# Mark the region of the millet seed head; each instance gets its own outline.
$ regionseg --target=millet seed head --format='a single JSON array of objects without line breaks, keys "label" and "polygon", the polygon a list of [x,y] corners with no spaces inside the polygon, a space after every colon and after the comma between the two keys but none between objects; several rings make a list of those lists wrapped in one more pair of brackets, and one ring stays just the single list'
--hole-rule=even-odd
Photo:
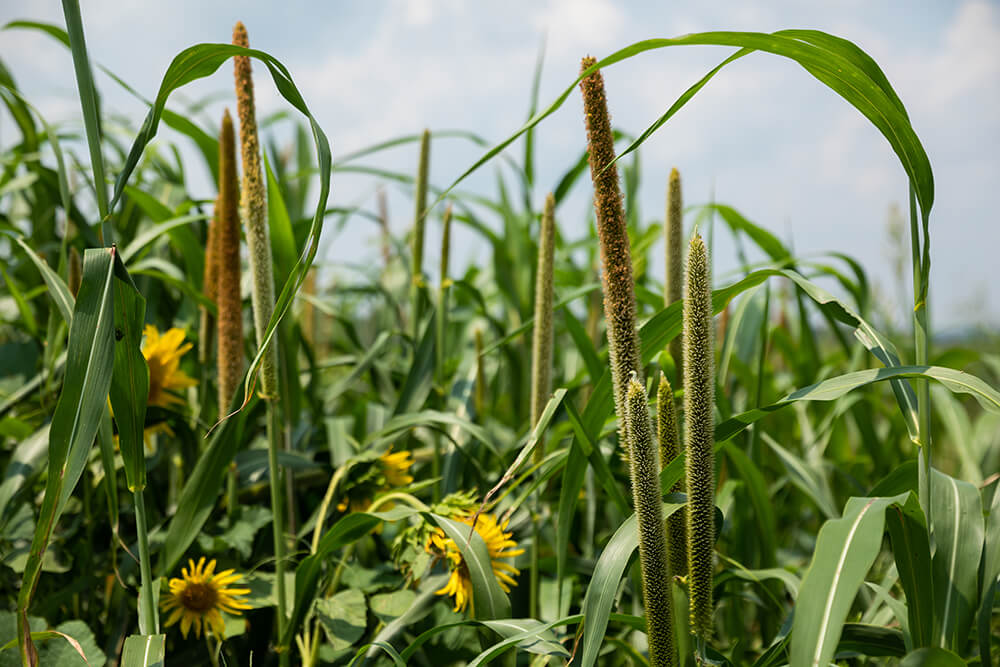
[{"label": "millet seed head", "polygon": [[[635,371],[641,382],[640,349],[636,326],[636,304],[630,246],[616,166],[607,167],[615,158],[613,136],[601,72],[596,70],[581,81],[587,133],[589,162],[594,189],[594,202],[602,264],[602,280],[611,369],[620,441],[626,443],[625,399],[628,377]],[[581,72],[597,62],[590,57],[582,59]]]},{"label": "millet seed head", "polygon": [[684,351],[686,478],[688,497],[688,575],[692,631],[706,640],[710,639],[713,629],[713,611],[712,588],[715,532],[714,517],[714,359],[711,289],[707,250],[700,236],[696,234],[690,243],[687,262],[683,325]]},{"label": "millet seed head", "polygon": [[226,413],[243,374],[243,340],[240,283],[241,272],[240,261],[240,227],[238,205],[239,190],[236,161],[235,134],[231,117],[227,109],[223,117],[220,135],[219,193],[213,226],[217,228],[215,234],[217,264],[215,272],[215,289],[218,314],[218,346],[217,350],[219,405],[220,416]]}]

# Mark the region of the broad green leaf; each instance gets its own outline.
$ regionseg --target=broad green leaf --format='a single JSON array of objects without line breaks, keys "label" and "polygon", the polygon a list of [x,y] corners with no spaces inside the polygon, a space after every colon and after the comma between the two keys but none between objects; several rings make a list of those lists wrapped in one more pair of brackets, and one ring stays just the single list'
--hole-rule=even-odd
[{"label": "broad green leaf", "polygon": [[335,651],[339,651],[349,647],[359,640],[363,636],[367,622],[367,606],[364,594],[360,591],[355,589],[347,589],[338,592],[330,597],[317,599],[314,604],[315,613],[326,634],[328,640]]},{"label": "broad green leaf", "polygon": [[933,569],[935,617],[935,644],[959,651],[965,646],[978,604],[979,590],[979,569],[984,540],[984,526],[980,493],[973,484],[953,478],[935,469],[931,488],[933,512],[933,531],[936,548],[932,561]]},{"label": "broad green leaf", "polygon": [[549,106],[537,113],[518,130],[488,151],[449,186],[450,190],[520,136],[557,110],[566,100],[581,80],[593,72],[647,51],[673,46],[692,45],[714,45],[741,48],[685,92],[670,109],[637,138],[617,159],[634,150],[681,108],[725,65],[755,50],[759,50],[792,59],[851,104],[875,125],[892,146],[909,178],[920,204],[925,234],[934,196],[933,176],[929,160],[907,117],[905,110],[884,76],[867,54],[850,42],[818,31],[782,31],[770,34],[749,32],[719,32],[692,33],[672,39],[651,39],[638,42],[615,52],[581,73]]},{"label": "broad green leaf", "polygon": [[435,514],[427,514],[458,547],[462,555],[463,561],[468,570],[473,590],[472,612],[478,620],[504,619],[509,618],[511,609],[510,602],[493,573],[492,562],[486,544],[481,536],[469,525]]},{"label": "broad green leaf", "polygon": [[904,657],[906,649],[902,632],[897,629],[859,623],[846,623],[843,628],[843,632],[837,647],[837,653],[858,654],[874,657]]},{"label": "broad green leaf", "polygon": [[120,259],[117,255],[115,261],[114,302],[114,367],[110,392],[110,399],[119,433],[119,445],[123,460],[128,488],[133,492],[145,489],[146,479],[145,446],[143,433],[149,388],[149,369],[141,349],[146,304]]},{"label": "broad green leaf", "polygon": [[890,538],[900,584],[906,596],[907,608],[907,626],[913,648],[933,645],[934,613],[934,588],[927,583],[933,580],[930,546],[925,516],[917,503],[895,504],[886,510],[886,523]]},{"label": "broad green leaf", "polygon": [[[424,632],[414,639],[400,655],[404,660],[410,659],[425,642],[448,629],[459,627],[478,626],[487,627],[501,636],[504,646],[516,646],[525,651],[540,655],[556,655],[567,658],[571,655],[558,641],[551,629],[552,624],[546,625],[535,619],[524,619],[480,620],[472,619],[436,626]],[[505,642],[512,637],[518,638],[513,642]]]},{"label": "broad green leaf", "polygon": [[[113,272],[115,252],[113,248],[85,251],[82,283],[75,307],[69,338],[66,374],[62,391],[54,412],[49,435],[49,474],[42,506],[24,573],[18,601],[18,623],[20,639],[25,641],[27,612],[41,570],[42,558],[55,525],[81,474],[105,407],[112,374],[114,350],[113,313]],[[28,647],[20,643],[23,658]]]},{"label": "broad green leaf", "polygon": [[936,647],[922,648],[907,654],[900,663],[900,667],[965,667],[966,662],[954,653],[948,650]]},{"label": "broad green leaf", "polygon": [[165,663],[165,634],[157,635],[132,635],[125,639],[121,667],[163,667]]},{"label": "broad green leaf", "polygon": [[913,502],[913,495],[908,493],[888,498],[851,498],[846,505],[842,518],[826,521],[820,529],[811,563],[804,577],[795,608],[790,651],[790,663],[794,665],[824,667],[831,662],[849,610],[863,579],[877,556],[881,546],[885,520],[885,510],[892,505]]},{"label": "broad green leaf", "polygon": [[935,366],[899,366],[890,368],[870,369],[849,373],[825,380],[792,392],[782,399],[768,406],[747,411],[734,416],[716,425],[715,437],[717,441],[730,439],[764,416],[798,401],[829,401],[837,399],[855,389],[877,382],[901,378],[926,378],[937,381],[953,392],[971,394],[983,408],[991,412],[1000,412],[1000,393],[975,376],[953,369]]}]

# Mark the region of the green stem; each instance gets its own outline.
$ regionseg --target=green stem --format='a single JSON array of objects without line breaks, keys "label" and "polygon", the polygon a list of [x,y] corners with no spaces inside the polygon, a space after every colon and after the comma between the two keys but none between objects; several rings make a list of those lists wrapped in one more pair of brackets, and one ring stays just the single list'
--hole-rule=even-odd
[{"label": "green stem", "polygon": [[134,506],[139,552],[141,585],[139,600],[140,622],[140,630],[143,635],[159,634],[159,627],[155,604],[153,598],[146,514],[142,488],[134,491]]},{"label": "green stem", "polygon": [[[267,426],[269,473],[273,526],[277,604],[277,632],[279,637],[284,636],[284,630],[287,623],[285,589],[285,567],[286,551],[284,509],[284,489],[281,471],[278,461],[278,450],[280,446],[280,429],[278,409],[272,399],[267,402]],[[280,655],[280,664],[284,667],[289,664],[289,651],[282,651]]]},{"label": "green stem", "polygon": [[98,231],[102,242],[109,246],[113,241],[109,217],[109,206],[101,147],[101,138],[96,93],[85,42],[79,0],[63,0],[63,8],[78,87],[92,165],[97,202],[102,224]]},{"label": "green stem", "polygon": [[[920,236],[915,195],[915,190],[910,186],[910,222],[913,280],[914,302],[913,320],[914,326],[914,360],[916,365],[927,365],[930,335],[927,317],[926,287],[923,282]],[[929,379],[917,380],[918,436],[920,451],[918,462],[918,487],[920,502],[926,518],[928,529],[932,530],[931,509],[931,484],[930,397]]]}]

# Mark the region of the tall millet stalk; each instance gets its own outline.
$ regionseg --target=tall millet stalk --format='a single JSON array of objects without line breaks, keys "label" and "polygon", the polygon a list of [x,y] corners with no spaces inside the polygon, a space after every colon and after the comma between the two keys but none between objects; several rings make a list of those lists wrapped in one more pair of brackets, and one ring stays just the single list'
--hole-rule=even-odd
[{"label": "tall millet stalk", "polygon": [[[595,194],[594,201],[601,257],[605,316],[614,395],[621,444],[629,454],[633,498],[637,519],[641,574],[651,661],[654,667],[673,664],[672,600],[657,451],[641,376],[639,342],[636,327],[636,308],[630,246],[616,168],[610,165],[615,157],[612,133],[602,75],[596,70],[581,81],[587,132],[589,161]],[[580,67],[583,72],[596,63],[594,58],[584,58]]]},{"label": "tall millet stalk", "polygon": [[633,375],[629,382],[626,400],[629,444],[629,458],[633,497],[638,526],[641,573],[651,667],[658,667],[676,664],[674,653],[673,607],[667,538],[662,511],[659,456],[653,432],[645,390]]},{"label": "tall millet stalk", "polygon": [[[614,397],[621,446],[627,447],[625,410],[627,383],[632,373],[636,373],[641,384],[640,349],[636,326],[636,308],[630,246],[616,166],[607,167],[615,158],[613,136],[602,77],[599,69],[583,79],[580,84],[583,96],[590,170],[594,187],[594,202],[602,265],[602,280],[605,314]],[[596,59],[588,57],[582,60],[581,72],[596,63]]]},{"label": "tall millet stalk", "polygon": [[[681,299],[683,278],[682,251],[682,195],[680,177],[677,169],[673,168],[669,174],[666,205],[666,218],[664,227],[666,255],[666,270],[664,300],[664,307]],[[668,350],[675,364],[677,382],[682,378],[682,345],[680,336],[676,336],[670,342]]]},{"label": "tall millet stalk", "polygon": [[712,589],[715,533],[714,522],[714,363],[711,288],[707,250],[701,237],[695,234],[688,251],[683,321],[685,442],[686,454],[688,576],[691,631],[705,641],[710,640],[713,629],[713,608]]},{"label": "tall millet stalk", "polygon": [[[258,346],[263,345],[266,331],[274,306],[274,283],[264,184],[262,174],[260,148],[256,120],[252,77],[249,56],[235,56],[235,77],[242,152],[243,176],[241,203],[244,215],[252,278],[252,298],[254,322]],[[261,390],[267,401],[267,425],[269,476],[273,522],[277,608],[277,628],[279,637],[283,637],[286,623],[285,570],[286,558],[284,484],[277,456],[282,431],[279,412],[275,404],[278,394],[277,346],[271,345],[261,359]],[[239,21],[234,28],[233,45],[249,48],[247,30]],[[282,651],[279,658],[283,667],[289,663],[288,651]]]}]

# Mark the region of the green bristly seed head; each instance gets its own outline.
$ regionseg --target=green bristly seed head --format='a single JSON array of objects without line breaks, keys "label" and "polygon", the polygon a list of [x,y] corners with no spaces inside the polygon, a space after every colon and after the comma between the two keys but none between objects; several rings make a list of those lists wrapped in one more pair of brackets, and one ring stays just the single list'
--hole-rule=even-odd
[{"label": "green bristly seed head", "polygon": [[440,266],[440,278],[442,287],[448,286],[449,282],[448,275],[449,271],[450,249],[450,234],[452,215],[452,205],[448,204],[442,217],[442,236]]},{"label": "green bristly seed head", "polygon": [[[657,393],[657,432],[660,448],[660,458],[661,470],[677,457],[680,452],[680,446],[672,388],[665,374],[661,372]],[[681,508],[670,516],[667,521],[667,527],[670,561],[670,571],[673,576],[686,576],[687,570],[686,543],[687,545],[686,516],[685,508]],[[677,493],[683,492],[684,486],[682,480],[678,480],[669,491]]]},{"label": "green bristly seed head", "polygon": [[626,414],[631,478],[634,508],[636,512],[642,584],[650,652],[650,664],[656,667],[675,664],[674,655],[671,579],[669,565],[669,552],[662,511],[659,458],[653,432],[645,390],[633,373],[628,383],[626,399]]},{"label": "green bristly seed head", "polygon": [[476,376],[476,383],[474,395],[474,403],[477,419],[481,421],[484,417],[485,405],[485,391],[486,393],[483,353],[482,330],[477,328],[475,332]]},{"label": "green bristly seed head", "polygon": [[243,342],[240,282],[241,277],[240,258],[240,238],[238,200],[239,189],[236,162],[235,134],[231,117],[227,109],[223,117],[219,150],[219,194],[213,225],[214,244],[211,251],[215,254],[215,284],[213,289],[218,311],[218,346],[217,351],[219,406],[220,416],[225,414],[236,391],[243,374]]},{"label": "green bristly seed head", "polygon": [[[620,442],[626,443],[625,399],[628,379],[633,372],[641,378],[640,349],[636,326],[636,304],[630,246],[616,166],[605,169],[615,158],[613,137],[601,71],[596,71],[581,81],[586,124],[589,161],[594,190],[594,202],[602,265],[602,280],[609,353]],[[596,63],[595,59],[587,57],[582,60],[581,72]]]},{"label": "green bristly seed head", "polygon": [[686,453],[686,481],[688,496],[688,577],[692,631],[707,641],[711,638],[713,627],[712,585],[714,562],[714,496],[715,492],[714,469],[714,359],[711,290],[707,250],[701,236],[695,235],[691,240],[687,261],[683,324],[685,433]]},{"label": "green bristly seed head", "polygon": [[[670,173],[668,182],[666,208],[666,218],[664,227],[666,255],[666,271],[664,301],[665,306],[680,300],[682,295],[683,268],[682,247],[683,230],[682,225],[682,198],[680,177],[677,169],[673,168]],[[670,341],[668,349],[674,361],[676,369],[676,377],[679,381],[682,376],[682,345],[680,335]]]},{"label": "green bristly seed head", "polygon": [[[255,110],[254,94],[250,58],[245,56],[235,56],[234,63],[238,113],[240,124],[240,133],[243,173],[241,204],[244,214],[252,277],[252,299],[255,331],[258,345],[262,344],[274,307],[274,282],[267,216],[267,207]],[[271,398],[276,397],[278,392],[277,367],[277,346],[271,345],[261,361],[261,386],[264,396]],[[242,23],[238,22],[234,28],[232,44],[249,48],[247,31]]]}]

